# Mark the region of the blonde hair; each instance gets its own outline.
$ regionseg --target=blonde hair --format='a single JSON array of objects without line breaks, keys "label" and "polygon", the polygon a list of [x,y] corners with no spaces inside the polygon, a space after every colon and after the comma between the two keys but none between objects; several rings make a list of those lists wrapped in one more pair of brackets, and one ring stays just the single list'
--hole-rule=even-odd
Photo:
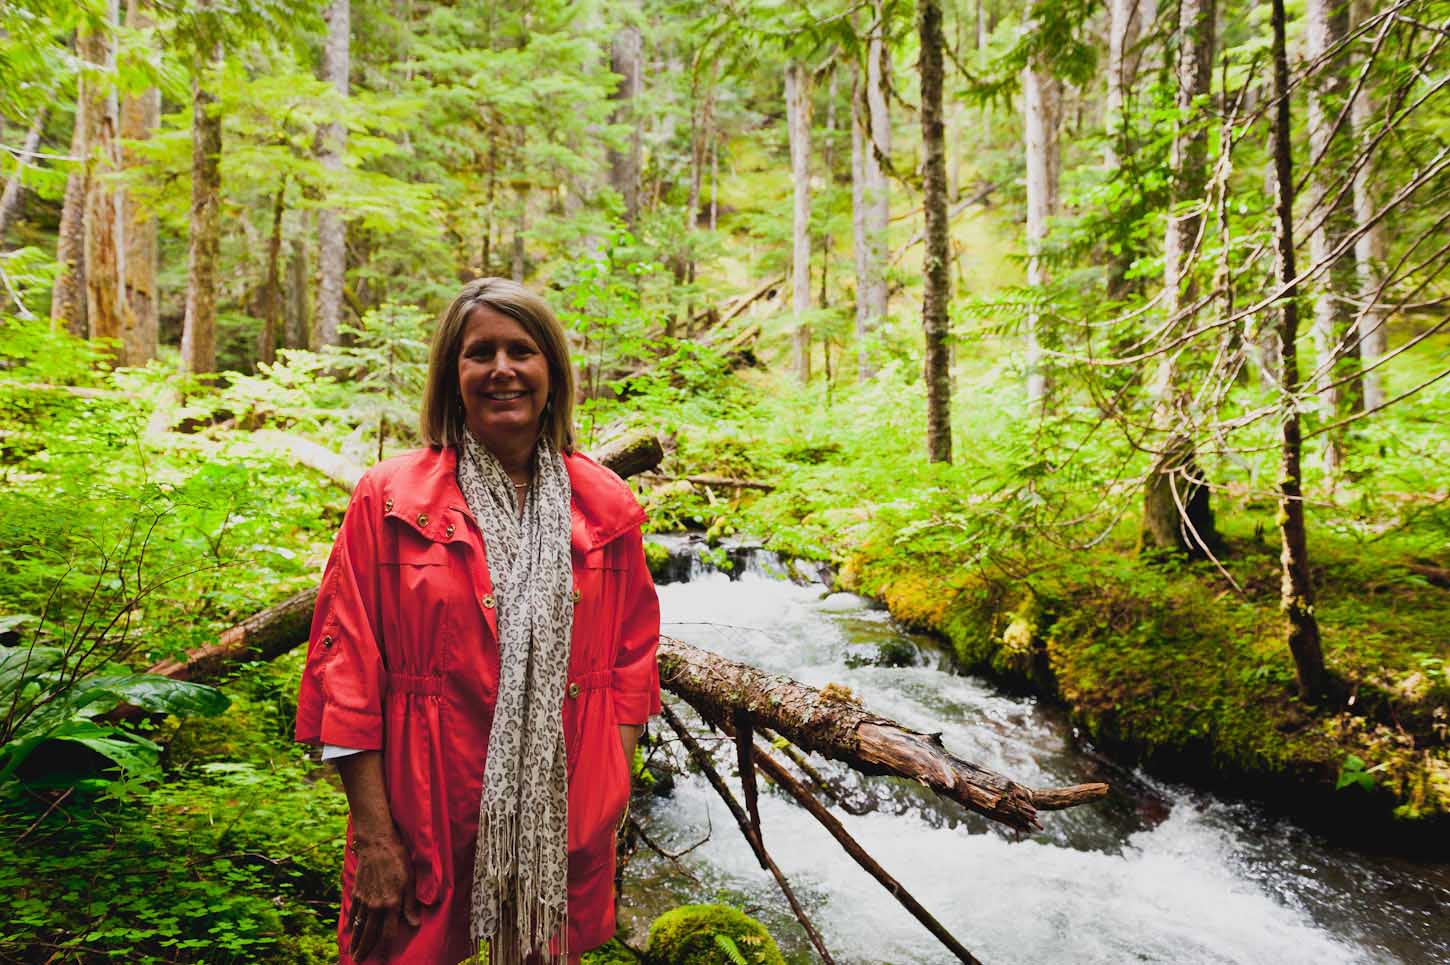
[{"label": "blonde hair", "polygon": [[518,322],[541,349],[549,368],[550,392],[541,421],[541,432],[562,454],[574,451],[573,420],[575,377],[565,330],[545,301],[532,291],[512,280],[489,277],[468,282],[445,311],[432,338],[427,379],[418,426],[423,443],[434,447],[462,445],[468,434],[458,379],[458,359],[468,318],[475,309],[485,306]]}]

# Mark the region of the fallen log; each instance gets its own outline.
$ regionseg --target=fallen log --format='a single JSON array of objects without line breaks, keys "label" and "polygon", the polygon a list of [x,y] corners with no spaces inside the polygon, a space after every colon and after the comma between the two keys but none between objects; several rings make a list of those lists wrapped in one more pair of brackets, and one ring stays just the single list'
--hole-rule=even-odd
[{"label": "fallen log", "polygon": [[259,430],[255,436],[287,450],[295,461],[322,474],[350,494],[366,469],[331,449],[304,437],[276,430]]},{"label": "fallen log", "polygon": [[732,297],[717,305],[703,310],[692,317],[692,323],[707,319],[712,311],[720,316],[715,324],[715,330],[737,317],[747,308],[769,292],[783,284],[786,279],[785,273],[772,276],[760,283],[749,292]]},{"label": "fallen log", "polygon": [[752,489],[768,492],[775,488],[772,484],[748,480],[742,480],[710,475],[700,475],[678,476],[650,472],[641,474],[642,478],[652,482],[666,482],[685,481],[693,484],[725,488]]},{"label": "fallen log", "polygon": [[[297,593],[287,599],[252,616],[224,632],[215,643],[191,650],[182,659],[162,661],[150,667],[147,672],[189,681],[204,682],[217,680],[234,664],[248,660],[272,660],[287,652],[306,639],[319,589],[314,586]],[[630,445],[602,450],[596,457],[599,462],[624,477],[655,467],[658,457],[652,462],[643,455],[648,447],[636,438]],[[125,706],[113,713],[110,719],[133,719],[144,714],[138,708]],[[663,455],[656,438],[653,442],[653,452]]]},{"label": "fallen log", "polygon": [[749,713],[759,726],[768,727],[797,746],[843,762],[863,774],[901,777],[920,783],[978,813],[1021,831],[1040,830],[1036,811],[1062,809],[1105,797],[1109,786],[1097,783],[1064,788],[1032,789],[950,754],[937,735],[920,733],[870,712],[833,687],[822,690],[739,663],[662,635],[658,655],[662,686],[691,704],[706,720],[728,722],[740,710]]},{"label": "fallen log", "polygon": [[613,471],[622,478],[645,474],[659,465],[665,456],[658,436],[647,430],[638,430],[627,434],[607,444],[595,453],[593,458]]}]

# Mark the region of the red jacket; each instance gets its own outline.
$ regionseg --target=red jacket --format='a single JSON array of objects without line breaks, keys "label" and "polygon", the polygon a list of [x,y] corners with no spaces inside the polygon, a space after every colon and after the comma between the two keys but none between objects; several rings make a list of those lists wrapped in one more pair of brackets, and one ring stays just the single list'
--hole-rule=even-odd
[{"label": "red jacket", "polygon": [[[418,929],[403,924],[386,961],[453,964],[469,956],[468,921],[480,793],[499,670],[496,614],[482,536],[457,486],[455,449],[422,449],[385,461],[366,472],[354,493],[327,565],[315,611],[299,698],[296,739],[382,752],[393,819],[414,860],[416,896],[426,907]],[[564,459],[571,480],[571,543],[576,605],[563,721],[568,769],[569,949],[574,955],[608,941],[614,930],[614,831],[628,801],[630,782],[616,725],[645,723],[660,707],[656,662],[659,611],[638,528],[645,514],[620,478],[580,454]],[[339,936],[341,961],[350,963],[343,931],[356,865],[350,848],[345,859]]]}]

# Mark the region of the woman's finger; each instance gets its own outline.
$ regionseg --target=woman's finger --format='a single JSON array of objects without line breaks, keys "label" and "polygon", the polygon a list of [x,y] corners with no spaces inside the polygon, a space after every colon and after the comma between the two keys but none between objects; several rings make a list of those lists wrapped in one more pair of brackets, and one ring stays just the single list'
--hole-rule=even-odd
[{"label": "woman's finger", "polygon": [[403,916],[410,926],[418,927],[421,921],[420,904],[416,896],[413,878],[410,874],[403,891],[402,908]]},{"label": "woman's finger", "polygon": [[356,950],[353,954],[354,959],[363,960],[371,956],[377,948],[387,913],[381,909],[373,909],[364,913],[359,930],[356,937]]}]

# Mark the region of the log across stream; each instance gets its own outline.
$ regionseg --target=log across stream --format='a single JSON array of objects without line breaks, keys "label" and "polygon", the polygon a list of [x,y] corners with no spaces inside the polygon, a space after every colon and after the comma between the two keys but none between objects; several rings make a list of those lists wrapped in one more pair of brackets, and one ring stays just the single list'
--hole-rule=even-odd
[{"label": "log across stream", "polygon": [[[809,759],[842,797],[832,812],[864,847],[984,963],[1157,961],[1218,963],[1433,962],[1450,960],[1450,868],[1346,852],[1249,805],[1227,802],[1117,769],[1075,744],[1065,720],[1029,699],[1005,696],[978,679],[952,674],[931,642],[903,634],[866,601],[772,578],[760,560],[740,580],[706,572],[660,588],[666,633],[730,658],[822,689],[832,683],[849,689],[871,710],[923,731],[942,731],[944,744],[961,757],[1037,788],[1107,780],[1116,791],[1108,800],[1044,816],[1042,830],[1017,841],[1013,831],[906,781],[864,777],[819,756]],[[762,870],[725,807],[699,774],[677,774],[672,796],[635,801],[634,818],[653,842],[673,853],[707,841],[673,861],[641,844],[625,873],[622,925],[642,929],[656,913],[680,902],[726,900],[762,918],[790,953],[809,961],[809,944],[767,872]],[[815,922],[836,962],[949,963],[953,957],[861,869],[813,818],[762,777],[759,802],[763,841]],[[739,796],[734,744],[718,734],[713,741],[683,703],[676,703]],[[874,665],[882,643],[912,666]]]}]

